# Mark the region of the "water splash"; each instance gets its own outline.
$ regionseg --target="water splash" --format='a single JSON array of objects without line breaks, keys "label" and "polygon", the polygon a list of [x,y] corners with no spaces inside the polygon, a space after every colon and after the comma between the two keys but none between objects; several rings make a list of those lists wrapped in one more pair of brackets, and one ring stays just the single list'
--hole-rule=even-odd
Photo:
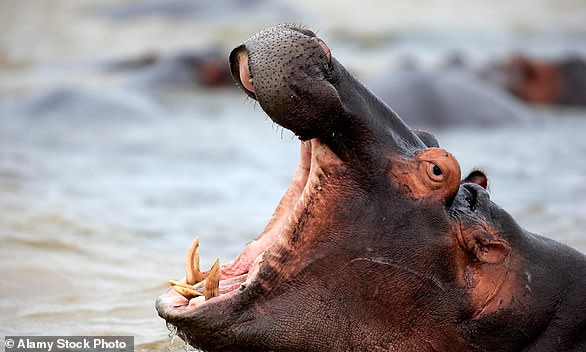
[{"label": "water splash", "polygon": [[175,338],[178,334],[178,328],[172,324],[170,323],[166,323],[167,328],[169,331],[168,337],[171,339],[170,343],[172,344],[173,343]]},{"label": "water splash", "polygon": [[[201,352],[201,350],[193,347],[189,345],[186,341],[187,341],[186,337],[184,333],[180,332],[176,326],[170,323],[166,323],[167,328],[169,331],[168,337],[170,338],[169,347],[166,349],[169,351],[179,351],[180,347],[185,352]],[[183,346],[179,347],[180,346],[174,346],[175,338],[178,337],[183,342]]]}]

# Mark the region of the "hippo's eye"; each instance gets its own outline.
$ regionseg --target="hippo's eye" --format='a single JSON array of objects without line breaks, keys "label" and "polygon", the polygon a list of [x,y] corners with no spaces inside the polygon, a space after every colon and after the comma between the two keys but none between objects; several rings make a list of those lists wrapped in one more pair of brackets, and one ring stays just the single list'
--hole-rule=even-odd
[{"label": "hippo's eye", "polygon": [[437,165],[431,162],[429,162],[427,166],[427,172],[428,176],[432,181],[439,182],[443,181],[444,177],[442,169]]}]

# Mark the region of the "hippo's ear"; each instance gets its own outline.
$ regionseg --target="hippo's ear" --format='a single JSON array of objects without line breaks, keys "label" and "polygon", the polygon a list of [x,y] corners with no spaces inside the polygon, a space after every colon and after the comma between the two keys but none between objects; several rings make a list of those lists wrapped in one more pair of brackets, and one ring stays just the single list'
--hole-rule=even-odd
[{"label": "hippo's ear", "polygon": [[477,169],[469,173],[469,175],[460,183],[474,183],[479,185],[483,188],[486,189],[488,188],[488,179],[487,175],[481,170]]},{"label": "hippo's ear", "polygon": [[461,229],[459,239],[461,245],[468,254],[475,258],[478,261],[482,263],[495,264],[501,264],[509,255],[511,248],[508,242],[494,236],[483,228],[475,227],[467,229]]},{"label": "hippo's ear", "polygon": [[429,148],[439,148],[439,143],[435,136],[429,132],[419,129],[414,129],[413,131],[422,142]]}]

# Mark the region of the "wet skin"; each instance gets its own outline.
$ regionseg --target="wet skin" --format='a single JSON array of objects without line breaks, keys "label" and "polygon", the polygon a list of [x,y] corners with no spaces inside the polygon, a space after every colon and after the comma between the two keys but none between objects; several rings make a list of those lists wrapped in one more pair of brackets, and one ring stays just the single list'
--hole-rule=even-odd
[{"label": "wet skin", "polygon": [[213,298],[198,297],[187,299],[171,288],[156,301],[159,315],[178,328],[180,336],[190,344],[207,351],[346,351],[390,350],[395,351],[520,351],[584,350],[586,346],[586,256],[566,246],[523,230],[506,212],[490,201],[487,189],[488,181],[484,173],[476,170],[462,181],[459,164],[450,153],[440,148],[432,134],[412,132],[395,113],[359,83],[332,56],[327,46],[308,30],[282,24],[258,33],[233,51],[230,58],[233,76],[244,91],[258,103],[274,122],[294,132],[302,140],[300,164],[290,186],[264,231],[236,259],[220,268],[219,296],[212,295],[209,282],[219,276],[204,271],[205,280],[194,285],[192,289]]}]

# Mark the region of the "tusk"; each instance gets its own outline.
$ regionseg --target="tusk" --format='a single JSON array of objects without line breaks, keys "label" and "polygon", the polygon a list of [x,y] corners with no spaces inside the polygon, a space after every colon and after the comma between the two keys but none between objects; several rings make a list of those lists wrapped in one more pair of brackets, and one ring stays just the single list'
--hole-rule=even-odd
[{"label": "tusk", "polygon": [[187,252],[186,257],[185,267],[186,271],[186,280],[187,284],[193,285],[203,280],[203,274],[200,270],[198,249],[199,247],[199,238],[200,237],[196,236],[190,246]]},{"label": "tusk", "polygon": [[208,274],[205,285],[205,300],[215,297],[219,296],[219,290],[220,272],[219,259],[216,259],[213,265]]},{"label": "tusk", "polygon": [[189,289],[194,289],[193,285],[188,284],[184,282],[173,280],[168,280],[169,284],[172,286],[176,286],[183,287]]},{"label": "tusk", "polygon": [[180,294],[186,298],[191,299],[198,296],[202,296],[203,294],[199,292],[192,289],[177,285],[175,285],[171,286]]}]

